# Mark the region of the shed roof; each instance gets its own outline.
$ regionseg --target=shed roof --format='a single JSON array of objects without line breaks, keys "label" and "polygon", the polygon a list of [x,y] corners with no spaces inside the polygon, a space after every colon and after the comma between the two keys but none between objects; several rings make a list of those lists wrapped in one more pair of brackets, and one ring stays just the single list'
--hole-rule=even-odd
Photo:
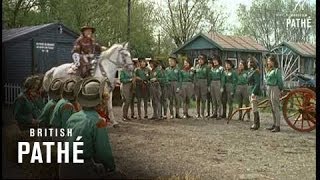
[{"label": "shed roof", "polygon": [[72,35],[73,36],[77,37],[79,35],[62,24],[58,23],[48,23],[50,24],[46,24],[34,26],[30,26],[18,28],[8,29],[3,29],[2,32],[2,43],[8,42],[9,41],[27,37],[32,36],[33,33],[37,33],[41,30],[61,25],[65,31]]},{"label": "shed roof", "polygon": [[311,57],[315,58],[316,56],[316,45],[309,43],[304,43],[288,42],[284,42],[279,45],[290,47],[288,48],[292,49],[295,52],[301,56],[306,57]]},{"label": "shed roof", "polygon": [[253,39],[249,37],[241,36],[231,36],[223,35],[216,33],[210,33],[202,34],[204,33],[199,33],[199,34],[195,36],[174,51],[173,53],[176,53],[181,50],[189,44],[193,42],[193,40],[197,39],[197,38],[201,37],[207,40],[211,43],[218,47],[220,50],[227,51],[237,51],[258,52],[264,52],[268,51],[266,48],[258,43]]}]

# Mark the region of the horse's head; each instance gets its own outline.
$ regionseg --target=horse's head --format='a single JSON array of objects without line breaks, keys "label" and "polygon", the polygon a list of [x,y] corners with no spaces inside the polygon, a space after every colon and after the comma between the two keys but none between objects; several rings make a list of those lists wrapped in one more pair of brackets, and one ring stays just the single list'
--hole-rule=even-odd
[{"label": "horse's head", "polygon": [[117,68],[127,68],[131,70],[134,68],[130,52],[128,47],[128,43],[123,43],[125,44],[115,44],[108,49],[108,50],[103,52],[101,55],[102,60],[106,59],[117,66]]}]

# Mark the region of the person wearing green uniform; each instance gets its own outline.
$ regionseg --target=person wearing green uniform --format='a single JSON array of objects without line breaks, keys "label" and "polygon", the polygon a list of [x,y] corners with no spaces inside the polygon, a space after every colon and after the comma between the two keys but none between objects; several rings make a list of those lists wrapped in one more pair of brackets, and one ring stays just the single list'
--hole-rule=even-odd
[{"label": "person wearing green uniform", "polygon": [[25,80],[24,84],[24,88],[23,90],[14,101],[14,117],[17,122],[20,129],[21,130],[28,130],[29,128],[33,128],[37,127],[39,122],[38,122],[37,118],[39,117],[41,113],[41,108],[40,110],[37,106],[35,102],[38,95],[38,89],[39,85],[36,77],[32,76],[30,76]]},{"label": "person wearing green uniform", "polygon": [[76,99],[74,92],[74,88],[76,87],[77,83],[80,83],[81,81],[80,79],[70,78],[63,83],[62,92],[62,97],[57,103],[53,111],[52,117],[50,121],[51,126],[57,128],[66,128],[66,123],[69,117],[74,113],[80,110],[78,107]]},{"label": "person wearing green uniform", "polygon": [[99,115],[97,111],[102,105],[106,109],[107,99],[103,94],[107,86],[106,78],[101,80],[95,78],[88,78],[83,81],[81,86],[75,90],[79,102],[82,107],[82,110],[71,115],[66,124],[67,128],[72,130],[72,137],[66,137],[65,141],[70,143],[69,154],[73,155],[73,142],[78,142],[77,138],[82,137],[80,141],[84,143],[81,147],[84,153],[77,157],[85,160],[84,163],[72,163],[72,158],[70,158],[71,163],[62,163],[59,167],[59,178],[64,179],[70,179],[72,178],[77,179],[82,178],[89,179],[96,178],[101,179],[106,177],[106,172],[114,172],[116,168],[106,126],[107,125],[106,120]]},{"label": "person wearing green uniform", "polygon": [[[135,105],[136,91],[136,84],[134,81],[132,84],[132,97],[130,103],[131,118],[133,119],[137,119],[137,117],[135,115],[135,109],[134,111],[135,107],[134,109]],[[139,61],[136,59],[132,59],[132,60],[134,64],[134,73],[135,71],[138,67],[139,69]],[[132,75],[136,76],[134,74]]]},{"label": "person wearing green uniform", "polygon": [[[209,70],[207,65],[205,64],[207,59],[206,55],[202,54],[200,54],[198,58],[198,63],[194,69],[195,74],[194,77],[194,87],[196,99],[197,118],[204,118],[205,104],[207,98],[208,84],[208,80]],[[200,113],[200,101],[201,103],[201,116]]]},{"label": "person wearing green uniform", "polygon": [[147,66],[147,62],[146,62],[145,58],[139,58],[140,67],[135,70],[136,84],[136,95],[138,102],[138,113],[139,119],[143,119],[141,117],[141,102],[143,99],[144,107],[144,119],[147,119],[148,117],[148,110],[147,112],[149,97],[149,78],[150,70]]},{"label": "person wearing green uniform", "polygon": [[165,119],[167,119],[168,100],[169,94],[168,96],[170,84],[168,80],[167,74],[165,69],[166,69],[165,65],[163,61],[161,61],[161,66],[159,66],[159,68],[163,76],[159,79],[161,90],[161,94],[160,101],[161,105],[160,112],[160,118]]},{"label": "person wearing green uniform", "polygon": [[[210,118],[211,117],[210,114],[210,108],[211,106],[213,110],[214,107],[213,106],[212,98],[210,90],[210,86],[208,87],[207,96],[207,114],[206,118]],[[212,68],[212,59],[210,56],[208,59],[207,65],[209,70]]]},{"label": "person wearing green uniform", "polygon": [[123,121],[127,121],[131,119],[128,116],[128,112],[130,104],[132,100],[133,92],[134,74],[132,73],[135,73],[127,68],[123,68],[123,69],[120,74],[120,81],[121,83],[120,88],[121,94],[123,101],[122,109],[123,113]]},{"label": "person wearing green uniform", "polygon": [[235,94],[237,83],[237,77],[236,73],[233,68],[234,67],[233,63],[229,60],[225,60],[225,69],[223,73],[222,80],[222,87],[225,87],[224,91],[226,91],[227,98],[226,101],[228,105],[228,118],[230,118],[233,110],[233,99]]},{"label": "person wearing green uniform", "polygon": [[170,86],[168,92],[169,106],[170,114],[170,118],[173,119],[174,117],[173,105],[174,107],[175,105],[175,118],[180,119],[181,119],[181,116],[179,115],[180,105],[179,92],[181,88],[181,71],[177,65],[177,59],[176,55],[171,55],[168,60],[169,62],[169,67],[166,68],[166,73]]},{"label": "person wearing green uniform", "polygon": [[[237,80],[236,96],[238,100],[239,106],[239,108],[242,108],[243,104],[247,107],[249,107],[249,103],[248,86],[248,76],[247,65],[245,61],[244,60],[240,60],[237,73],[238,81]],[[239,120],[242,120],[242,111],[239,111]],[[247,118],[249,122],[250,119],[250,113],[247,113]]]},{"label": "person wearing green uniform", "polygon": [[183,117],[184,119],[188,118],[192,118],[191,117],[188,112],[188,110],[190,106],[190,102],[194,92],[194,83],[193,85],[194,77],[194,71],[191,70],[192,66],[192,62],[188,57],[185,61],[184,59],[184,66],[182,70],[181,71],[181,79],[182,83],[181,90],[181,97],[183,105]]},{"label": "person wearing green uniform", "polygon": [[37,85],[37,87],[35,87],[37,90],[36,96],[34,97],[35,101],[34,101],[37,108],[41,110],[44,108],[45,104],[45,100],[42,95],[41,90],[42,92],[42,77],[39,75],[34,75],[35,81],[35,82]]},{"label": "person wearing green uniform", "polygon": [[251,57],[247,59],[248,71],[248,75],[247,79],[248,79],[250,101],[252,110],[254,117],[253,125],[249,129],[256,130],[260,128],[260,118],[258,108],[258,96],[262,95],[261,94],[260,83],[260,76],[258,63],[256,59],[252,57]]},{"label": "person wearing green uniform", "polygon": [[273,121],[273,125],[267,129],[272,131],[270,132],[279,132],[280,130],[280,93],[284,88],[284,87],[281,70],[278,67],[278,63],[277,59],[273,56],[271,56],[267,58],[267,68],[265,78],[266,83],[267,87],[267,95],[269,99],[272,109]]},{"label": "person wearing green uniform", "polygon": [[221,61],[219,56],[215,55],[212,59],[212,67],[209,72],[210,91],[213,104],[212,105],[212,109],[213,115],[209,117],[212,118],[216,118],[217,120],[221,119],[222,114],[221,111],[221,100],[222,88],[221,84],[223,73],[223,68],[221,65]]},{"label": "person wearing green uniform", "polygon": [[159,62],[156,60],[151,60],[150,63],[151,70],[150,75],[150,94],[152,102],[153,111],[153,115],[151,119],[152,120],[158,120],[160,119],[161,111],[161,102],[160,104],[161,92],[160,79],[163,78],[163,74],[159,68],[158,69]]},{"label": "person wearing green uniform", "polygon": [[56,104],[60,99],[62,94],[61,93],[63,82],[61,79],[57,78],[52,81],[49,87],[49,92],[48,92],[50,100],[47,103],[43,109],[41,114],[38,119],[40,123],[40,126],[45,127],[50,127],[50,120],[52,116],[54,108]]}]

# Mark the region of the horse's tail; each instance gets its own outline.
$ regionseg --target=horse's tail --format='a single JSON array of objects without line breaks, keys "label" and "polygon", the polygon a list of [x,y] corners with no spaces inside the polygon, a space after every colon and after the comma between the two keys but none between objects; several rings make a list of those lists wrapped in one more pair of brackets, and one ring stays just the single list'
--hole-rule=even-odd
[{"label": "horse's tail", "polygon": [[43,85],[42,85],[44,90],[47,92],[49,91],[49,87],[51,82],[52,82],[54,70],[55,70],[55,67],[52,68],[45,73],[43,80]]}]

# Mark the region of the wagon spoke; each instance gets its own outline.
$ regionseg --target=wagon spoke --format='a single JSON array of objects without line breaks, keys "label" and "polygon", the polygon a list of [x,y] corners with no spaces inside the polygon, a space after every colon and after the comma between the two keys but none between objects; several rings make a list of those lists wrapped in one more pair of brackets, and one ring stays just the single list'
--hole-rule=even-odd
[{"label": "wagon spoke", "polygon": [[294,116],[298,114],[299,113],[301,112],[298,111],[292,114],[293,115],[288,116],[288,120],[289,119]]},{"label": "wagon spoke", "polygon": [[292,125],[295,125],[299,119],[299,117],[303,114],[299,114],[296,118],[294,124]]},{"label": "wagon spoke", "polygon": [[309,113],[307,111],[305,114],[308,116],[310,121],[315,124],[316,122],[314,119],[316,118]]},{"label": "wagon spoke", "polygon": [[303,125],[304,117],[302,113],[301,116],[302,114],[301,125],[301,129],[303,129]]},{"label": "wagon spoke", "polygon": [[310,128],[311,126],[309,120],[306,120],[309,126]]},{"label": "wagon spoke", "polygon": [[298,96],[296,95],[298,94],[294,94],[294,96],[297,100],[299,104],[300,107],[302,104],[300,101]]}]

